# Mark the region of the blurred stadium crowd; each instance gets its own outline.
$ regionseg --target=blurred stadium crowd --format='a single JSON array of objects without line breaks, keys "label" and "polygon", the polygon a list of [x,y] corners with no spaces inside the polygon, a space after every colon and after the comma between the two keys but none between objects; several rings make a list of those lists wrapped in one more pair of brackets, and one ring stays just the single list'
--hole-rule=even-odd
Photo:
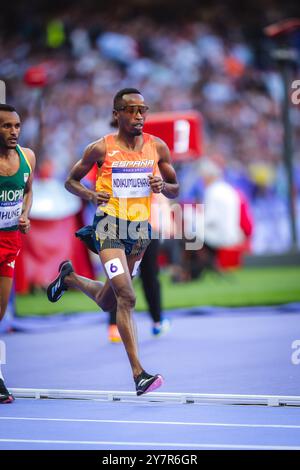
[{"label": "blurred stadium crowd", "polygon": [[[237,22],[228,23],[227,29],[216,28],[213,22],[187,21],[180,25],[158,23],[150,18],[143,16],[125,21],[109,20],[104,16],[84,16],[82,8],[71,13],[54,16],[46,22],[37,24],[33,17],[31,24],[28,18],[23,30],[8,38],[0,35],[0,78],[6,81],[8,88],[7,101],[16,106],[23,120],[21,144],[35,149],[39,159],[39,171],[61,180],[65,178],[71,165],[79,158],[88,143],[111,131],[110,124],[112,97],[119,88],[134,86],[142,91],[152,111],[197,110],[204,116],[205,154],[222,155],[227,179],[246,194],[251,202],[255,220],[253,247],[254,253],[282,251],[288,247],[290,239],[287,217],[286,193],[286,180],[282,159],[282,142],[281,101],[283,90],[279,72],[270,59],[270,43],[260,35],[259,41],[251,43]],[[193,162],[178,167],[182,188],[181,201],[201,201],[202,188]],[[28,68],[43,62],[49,71],[50,83],[42,90],[28,87],[23,78]],[[295,105],[292,109],[296,189],[300,196],[300,128],[299,109]],[[295,37],[295,45],[300,51],[300,37]]]}]

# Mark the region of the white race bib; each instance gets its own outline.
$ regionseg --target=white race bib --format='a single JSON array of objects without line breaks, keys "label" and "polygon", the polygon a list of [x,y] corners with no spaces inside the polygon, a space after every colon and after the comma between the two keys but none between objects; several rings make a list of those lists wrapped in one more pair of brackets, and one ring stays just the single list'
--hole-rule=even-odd
[{"label": "white race bib", "polygon": [[4,202],[0,203],[0,229],[12,227],[18,225],[20,216],[22,215],[23,200],[16,202]]},{"label": "white race bib", "polygon": [[124,273],[125,272],[121,261],[119,258],[115,258],[108,261],[104,264],[109,279],[113,279],[116,276]]},{"label": "white race bib", "polygon": [[153,174],[152,168],[112,168],[112,184],[113,196],[117,198],[139,198],[146,197],[150,196],[150,190],[151,190],[148,176]]}]

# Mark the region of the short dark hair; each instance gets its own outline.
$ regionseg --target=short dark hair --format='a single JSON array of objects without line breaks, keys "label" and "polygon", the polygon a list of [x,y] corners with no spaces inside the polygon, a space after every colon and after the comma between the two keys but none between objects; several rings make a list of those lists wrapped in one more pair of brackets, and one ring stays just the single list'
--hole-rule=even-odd
[{"label": "short dark hair", "polygon": [[16,109],[12,106],[7,104],[1,103],[0,104],[0,111],[15,112],[16,112]]},{"label": "short dark hair", "polygon": [[119,90],[114,97],[113,102],[113,107],[116,111],[120,105],[124,95],[131,94],[137,94],[141,95],[141,92],[138,90],[134,88],[126,88]]}]

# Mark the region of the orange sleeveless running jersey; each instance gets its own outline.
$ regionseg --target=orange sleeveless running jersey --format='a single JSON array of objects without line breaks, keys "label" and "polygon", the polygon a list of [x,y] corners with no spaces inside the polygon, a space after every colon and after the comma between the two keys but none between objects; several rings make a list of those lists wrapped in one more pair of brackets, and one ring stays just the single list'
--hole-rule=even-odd
[{"label": "orange sleeveless running jersey", "polygon": [[109,202],[104,206],[99,206],[100,210],[108,214],[119,218],[131,221],[140,221],[149,220],[151,211],[151,199],[152,193],[149,182],[148,175],[153,175],[157,173],[158,156],[154,137],[148,134],[143,133],[144,143],[141,151],[134,151],[126,150],[120,146],[116,141],[116,134],[110,134],[104,137],[106,146],[106,154],[102,166],[98,169],[96,183],[96,191],[105,191],[111,195]]}]

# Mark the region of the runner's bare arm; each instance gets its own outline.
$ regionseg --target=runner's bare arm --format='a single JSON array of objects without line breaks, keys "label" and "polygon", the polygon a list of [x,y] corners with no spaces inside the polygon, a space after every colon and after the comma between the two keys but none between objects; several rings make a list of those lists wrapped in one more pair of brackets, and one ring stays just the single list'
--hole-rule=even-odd
[{"label": "runner's bare arm", "polygon": [[156,137],[156,146],[159,157],[158,164],[159,168],[162,178],[157,176],[153,176],[149,177],[150,181],[151,188],[154,193],[158,193],[162,192],[166,197],[172,199],[177,197],[179,193],[179,185],[177,180],[176,173],[172,165],[171,160],[170,152],[168,146],[160,139]]},{"label": "runner's bare arm", "polygon": [[97,205],[108,202],[110,195],[105,192],[98,192],[88,189],[81,183],[81,179],[85,177],[92,168],[95,163],[102,164],[104,160],[106,151],[104,138],[99,140],[88,145],[81,160],[80,160],[73,166],[65,183],[65,188],[73,194],[85,200],[91,201]]},{"label": "runner's bare arm", "polygon": [[33,175],[36,163],[36,158],[34,153],[31,149],[25,148],[23,149],[30,164],[32,170],[28,179],[25,186],[24,192],[24,196],[22,212],[21,216],[19,219],[19,229],[22,233],[26,233],[30,230],[30,225],[29,214],[31,209],[33,197],[32,186],[33,179]]}]

